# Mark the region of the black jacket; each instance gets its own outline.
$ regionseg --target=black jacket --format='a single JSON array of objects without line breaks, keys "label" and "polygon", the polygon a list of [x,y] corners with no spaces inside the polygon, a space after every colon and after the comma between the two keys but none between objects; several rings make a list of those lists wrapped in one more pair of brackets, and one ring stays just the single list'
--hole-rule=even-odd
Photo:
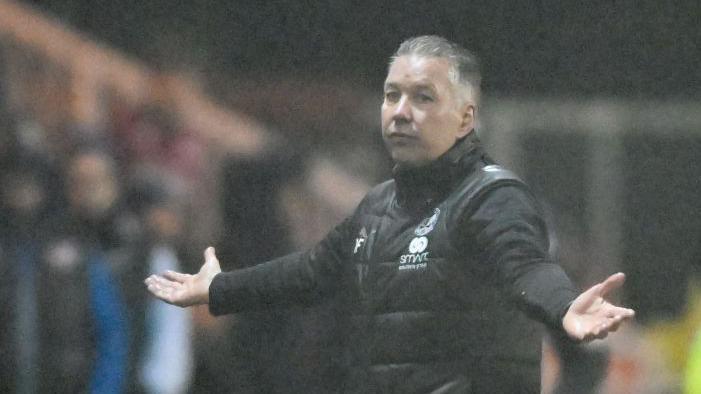
[{"label": "black jacket", "polygon": [[539,392],[540,327],[527,316],[545,324],[554,330],[561,330],[561,319],[577,293],[562,269],[548,259],[548,237],[538,204],[523,183],[511,173],[494,164],[484,153],[475,137],[470,135],[427,167],[410,169],[395,168],[394,179],[373,187],[352,215],[328,234],[326,238],[308,252],[286,256],[251,268],[217,275],[210,288],[210,311],[215,314],[271,308],[292,304],[307,304],[331,294],[342,294],[347,300],[352,354],[349,379],[344,391],[361,392],[446,393],[493,392]]}]

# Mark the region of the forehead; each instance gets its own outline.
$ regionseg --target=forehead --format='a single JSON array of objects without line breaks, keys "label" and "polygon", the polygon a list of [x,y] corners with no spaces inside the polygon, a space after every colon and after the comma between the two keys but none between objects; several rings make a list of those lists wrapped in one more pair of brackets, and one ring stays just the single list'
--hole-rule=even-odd
[{"label": "forehead", "polygon": [[446,58],[429,57],[425,57],[414,55],[407,55],[396,58],[389,68],[387,77],[384,85],[432,85],[438,87],[444,87],[451,84],[449,75],[451,66],[450,62]]}]

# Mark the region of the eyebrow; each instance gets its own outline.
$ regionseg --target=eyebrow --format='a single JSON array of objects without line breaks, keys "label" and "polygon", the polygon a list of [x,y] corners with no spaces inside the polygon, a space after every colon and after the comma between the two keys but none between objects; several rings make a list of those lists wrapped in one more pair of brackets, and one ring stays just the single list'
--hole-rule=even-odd
[{"label": "eyebrow", "polygon": [[[433,92],[437,92],[435,85],[429,82],[421,82],[414,84],[410,85],[411,90],[421,90],[425,89]],[[398,89],[402,86],[400,84],[392,82],[384,83],[384,90],[393,89]]]}]

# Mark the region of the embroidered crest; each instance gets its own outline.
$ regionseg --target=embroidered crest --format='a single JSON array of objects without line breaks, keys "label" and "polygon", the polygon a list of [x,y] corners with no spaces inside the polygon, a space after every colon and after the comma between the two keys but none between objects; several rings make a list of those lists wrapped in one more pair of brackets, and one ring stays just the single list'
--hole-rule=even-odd
[{"label": "embroidered crest", "polygon": [[435,208],[434,213],[431,217],[425,219],[419,224],[415,230],[415,235],[419,237],[423,236],[427,234],[432,231],[434,227],[438,220],[438,217],[440,213],[440,209]]}]

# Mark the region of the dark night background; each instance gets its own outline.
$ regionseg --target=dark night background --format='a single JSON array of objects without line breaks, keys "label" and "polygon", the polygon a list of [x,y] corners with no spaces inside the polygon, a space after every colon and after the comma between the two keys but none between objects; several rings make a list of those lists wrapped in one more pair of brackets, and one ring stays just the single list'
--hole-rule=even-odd
[{"label": "dark night background", "polygon": [[621,96],[628,98],[686,98],[699,96],[701,48],[701,4],[697,1],[598,1],[584,2],[547,0],[520,2],[502,0],[413,2],[379,1],[347,1],[315,2],[282,0],[258,2],[207,1],[203,2],[137,1],[44,0],[29,2],[92,36],[154,65],[168,58],[168,67],[173,67],[173,61],[209,74],[220,74],[234,78],[249,77],[264,79],[268,76],[313,76],[318,79],[342,80],[376,89],[384,77],[386,59],[401,40],[409,36],[432,33],[443,35],[476,51],[484,61],[484,91],[491,95]]}]

